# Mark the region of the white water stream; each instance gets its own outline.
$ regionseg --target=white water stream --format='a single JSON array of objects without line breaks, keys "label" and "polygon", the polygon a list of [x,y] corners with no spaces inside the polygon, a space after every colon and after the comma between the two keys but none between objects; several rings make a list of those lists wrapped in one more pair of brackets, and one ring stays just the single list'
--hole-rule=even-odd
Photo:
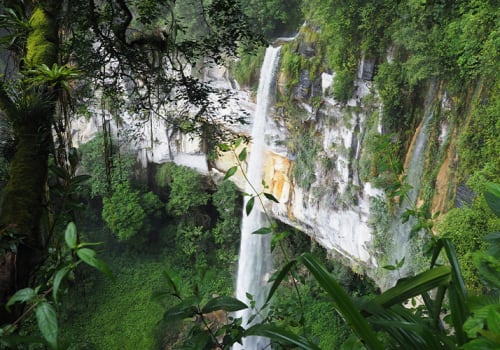
[{"label": "white water stream", "polygon": [[[248,301],[247,294],[251,294],[257,311],[263,306],[268,291],[267,283],[272,267],[272,259],[270,249],[270,235],[251,234],[267,224],[262,208],[258,200],[255,200],[255,206],[248,217],[245,212],[245,206],[250,197],[246,198],[244,206],[241,233],[241,241],[236,291],[236,297],[244,302]],[[256,191],[260,193],[263,176],[263,169],[265,161],[264,149],[265,143],[264,139],[266,123],[266,117],[271,103],[271,99],[275,94],[270,92],[275,85],[276,70],[279,60],[279,54],[280,48],[268,47],[261,70],[257,98],[257,105],[253,121],[251,150],[248,161],[247,174],[250,184],[246,184],[246,193],[254,194],[253,184]],[[243,349],[248,350],[261,350],[269,347],[269,339],[260,337],[249,337],[244,339],[243,345],[237,344],[233,346],[233,350]],[[258,315],[249,325],[248,322],[253,312],[248,309],[237,314],[236,317],[242,317],[242,324],[245,328],[261,319]]]},{"label": "white water stream", "polygon": [[399,271],[394,274],[385,284],[384,289],[390,287],[400,278],[416,272],[411,270],[409,262],[415,258],[411,256],[410,241],[410,234],[412,227],[416,223],[416,219],[412,217],[405,223],[402,222],[401,216],[407,208],[412,208],[416,203],[421,186],[423,172],[425,159],[425,153],[429,140],[429,125],[433,118],[433,109],[432,102],[435,96],[437,88],[437,84],[434,81],[429,88],[425,102],[424,118],[418,131],[405,172],[407,177],[406,182],[410,187],[405,200],[401,203],[392,225],[392,230],[394,237],[393,242],[392,263],[399,261],[406,257],[406,262]]}]

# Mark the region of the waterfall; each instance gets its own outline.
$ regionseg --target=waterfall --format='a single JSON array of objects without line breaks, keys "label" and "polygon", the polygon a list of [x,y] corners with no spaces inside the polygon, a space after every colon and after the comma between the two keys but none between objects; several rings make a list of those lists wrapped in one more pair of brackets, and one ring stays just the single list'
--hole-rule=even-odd
[{"label": "waterfall", "polygon": [[[270,235],[251,234],[267,224],[263,211],[258,200],[249,216],[245,212],[245,207],[249,197],[246,198],[244,206],[241,233],[241,241],[236,290],[236,297],[243,301],[247,301],[247,293],[251,294],[257,310],[263,305],[267,294],[267,280],[272,268],[272,259],[270,249]],[[263,171],[265,160],[264,150],[265,142],[264,138],[267,113],[271,103],[271,97],[275,95],[271,92],[271,88],[275,86],[275,73],[279,59],[280,48],[268,47],[266,51],[264,61],[261,69],[257,99],[257,106],[254,116],[252,132],[252,143],[248,161],[247,174],[250,183],[246,185],[246,193],[253,194],[252,184],[259,193],[262,187]],[[269,339],[260,337],[249,337],[244,339],[243,346],[237,344],[233,346],[233,350],[243,349],[248,350],[261,350],[268,347]],[[247,309],[237,314],[236,317],[242,317],[242,325],[247,328],[252,311]],[[261,320],[258,315],[251,323]]]},{"label": "waterfall", "polygon": [[391,229],[393,233],[393,244],[392,261],[389,263],[393,263],[397,260],[400,261],[406,256],[406,262],[399,272],[395,273],[390,280],[385,282],[386,286],[383,288],[390,287],[399,278],[415,272],[411,270],[408,262],[412,260],[409,241],[412,227],[416,222],[415,218],[411,217],[406,223],[402,223],[401,215],[405,212],[406,209],[415,205],[420,191],[425,159],[425,153],[429,140],[428,131],[429,133],[429,125],[433,118],[433,107],[432,103],[435,97],[437,88],[436,82],[432,82],[427,94],[425,102],[424,117],[419,128],[417,130],[417,134],[410,151],[410,156],[406,166],[406,182],[410,187],[407,194],[409,198],[401,203],[393,222]]}]

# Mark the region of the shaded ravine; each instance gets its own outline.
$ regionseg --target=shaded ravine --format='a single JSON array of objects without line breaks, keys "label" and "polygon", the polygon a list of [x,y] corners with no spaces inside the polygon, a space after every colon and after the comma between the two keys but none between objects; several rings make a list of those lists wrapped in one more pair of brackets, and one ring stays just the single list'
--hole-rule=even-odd
[{"label": "shaded ravine", "polygon": [[[258,200],[248,216],[245,212],[245,208],[250,197],[246,198],[244,206],[241,233],[241,241],[236,290],[236,296],[239,300],[248,301],[247,293],[251,295],[257,311],[263,306],[268,289],[267,280],[272,268],[272,258],[270,250],[270,235],[251,234],[256,230],[266,225],[266,219]],[[261,70],[257,98],[257,105],[253,122],[251,151],[249,155],[247,171],[248,182],[246,188],[246,193],[253,194],[261,191],[265,158],[264,150],[265,144],[264,138],[267,114],[271,104],[271,99],[275,94],[271,92],[275,86],[276,71],[279,60],[280,48],[268,47]],[[243,349],[248,350],[261,350],[269,346],[269,339],[260,337],[249,337],[244,340],[243,345],[237,344],[233,346],[233,350]],[[249,324],[249,320],[252,315],[253,311],[248,309],[237,314],[237,317],[242,317],[242,325],[246,328],[250,325],[261,320],[261,315],[257,316]]]}]

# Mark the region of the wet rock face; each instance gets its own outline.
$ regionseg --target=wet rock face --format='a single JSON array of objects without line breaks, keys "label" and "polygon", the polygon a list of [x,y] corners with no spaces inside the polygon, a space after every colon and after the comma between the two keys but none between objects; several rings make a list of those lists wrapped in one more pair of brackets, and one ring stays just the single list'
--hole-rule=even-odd
[{"label": "wet rock face", "polygon": [[375,74],[376,66],[376,60],[374,59],[364,59],[363,62],[362,70],[361,79],[367,81],[372,81]]},{"label": "wet rock face", "polygon": [[322,83],[321,78],[317,78],[312,81],[310,77],[310,72],[308,69],[300,70],[299,78],[299,82],[293,87],[292,92],[292,99],[296,101],[309,103],[311,99],[315,97],[322,97]]},{"label": "wet rock face", "polygon": [[292,96],[293,100],[299,101],[302,102],[307,100],[309,96],[312,84],[312,83],[309,76],[310,74],[309,70],[301,70],[299,76],[299,81],[293,88],[292,92]]},{"label": "wet rock face", "polygon": [[298,53],[308,59],[313,57],[316,56],[316,52],[315,45],[312,43],[305,42],[301,42],[299,46],[298,47]]}]

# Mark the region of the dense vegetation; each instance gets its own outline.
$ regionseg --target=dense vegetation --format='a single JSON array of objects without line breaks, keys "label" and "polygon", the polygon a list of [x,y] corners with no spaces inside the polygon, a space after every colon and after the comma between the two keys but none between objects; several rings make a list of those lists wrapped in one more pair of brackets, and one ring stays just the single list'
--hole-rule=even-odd
[{"label": "dense vegetation", "polygon": [[[74,348],[150,348],[187,345],[194,349],[229,346],[241,337],[256,334],[272,337],[274,348],[340,348],[434,348],[494,349],[499,344],[498,295],[498,234],[488,234],[500,230],[498,203],[500,175],[499,60],[499,8],[496,1],[413,1],[255,0],[244,2],[213,1],[209,3],[194,1],[177,2],[133,1],[76,2],[62,8],[57,1],[41,1],[16,8],[13,1],[4,0],[0,23],[8,31],[1,40],[13,56],[1,62],[5,71],[0,88],[0,107],[7,117],[0,127],[13,137],[2,138],[0,163],[2,258],[1,303],[13,306],[14,314],[2,312],[0,320],[23,327],[3,327],[0,340],[5,347],[25,340],[61,349],[65,343]],[[65,137],[73,104],[86,114],[89,101],[85,88],[100,88],[102,108],[117,117],[130,108],[142,115],[159,111],[150,101],[181,99],[199,112],[168,114],[165,119],[180,130],[200,133],[214,143],[225,134],[207,125],[208,88],[182,74],[186,63],[197,64],[206,56],[217,62],[238,52],[242,57],[234,69],[237,80],[244,85],[255,85],[262,49],[256,57],[246,53],[255,43],[250,35],[243,12],[252,19],[249,23],[268,39],[294,33],[305,19],[297,40],[283,45],[282,85],[276,111],[291,131],[287,146],[295,157],[294,180],[307,190],[315,180],[314,164],[319,151],[314,125],[296,105],[306,102],[318,111],[322,97],[314,87],[321,72],[335,73],[333,88],[326,93],[343,105],[353,96],[358,65],[362,58],[377,62],[371,106],[381,102],[382,110],[370,110],[367,144],[359,176],[385,190],[389,201],[376,203],[372,226],[381,232],[377,249],[384,255],[385,212],[391,212],[398,198],[404,196],[403,161],[411,142],[407,135],[421,123],[428,88],[433,87],[452,105],[447,111],[435,101],[431,102],[436,121],[446,121],[453,130],[454,144],[432,146],[427,156],[428,169],[439,169],[447,153],[457,156],[453,166],[453,186],[467,186],[474,194],[462,208],[451,209],[441,218],[430,208],[438,171],[427,170],[424,174],[426,184],[420,195],[425,205],[406,211],[403,221],[416,216],[418,229],[441,235],[430,239],[431,266],[422,273],[375,297],[359,277],[306,252],[314,249],[275,225],[269,229],[282,244],[283,268],[276,273],[271,294],[277,297],[264,324],[244,330],[235,318],[207,326],[208,314],[247,307],[230,297],[242,201],[234,185],[227,181],[214,185],[191,170],[168,163],[158,168],[155,185],[137,180],[132,159],[118,148],[104,122],[104,133],[77,151]],[[120,78],[132,84],[132,106],[122,99]],[[105,260],[114,272],[115,284],[84,265],[109,273]],[[163,75],[163,59],[168,60],[180,78]],[[402,308],[403,301],[420,295],[424,304]],[[44,338],[8,338],[9,333],[38,334],[38,328]],[[88,241],[104,241],[97,258]],[[312,83],[305,93],[296,87],[306,79]],[[183,321],[177,325],[157,323],[163,318]],[[65,226],[70,221],[77,221],[80,233]],[[440,311],[449,309],[451,317],[440,320]],[[374,131],[381,116],[383,134]],[[34,311],[26,323],[23,310]],[[80,164],[92,177],[80,175]],[[159,304],[148,300],[153,290]],[[488,296],[479,301],[466,294]],[[56,307],[61,326],[58,340]],[[322,166],[329,167],[333,160],[325,159]],[[118,310],[129,309],[126,319]],[[435,287],[437,291],[433,299],[428,292]],[[447,209],[454,205],[452,193]],[[115,320],[123,319],[118,330]]]}]

